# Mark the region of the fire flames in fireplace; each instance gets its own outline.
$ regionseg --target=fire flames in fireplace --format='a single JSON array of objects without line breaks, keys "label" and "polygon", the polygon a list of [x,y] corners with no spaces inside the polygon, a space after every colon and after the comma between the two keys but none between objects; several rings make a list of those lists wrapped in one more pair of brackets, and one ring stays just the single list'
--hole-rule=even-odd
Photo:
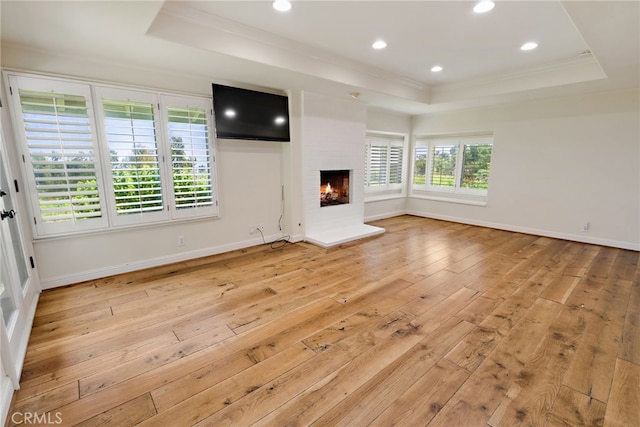
[{"label": "fire flames in fireplace", "polygon": [[350,170],[339,170],[337,171],[320,171],[320,206],[322,207],[349,203],[349,180]]}]

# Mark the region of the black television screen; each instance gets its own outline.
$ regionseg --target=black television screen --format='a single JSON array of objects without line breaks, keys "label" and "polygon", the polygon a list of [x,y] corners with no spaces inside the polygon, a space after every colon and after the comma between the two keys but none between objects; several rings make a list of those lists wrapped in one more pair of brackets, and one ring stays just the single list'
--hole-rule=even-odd
[{"label": "black television screen", "polygon": [[216,84],[213,84],[213,99],[216,134],[216,138],[273,141],[290,141],[288,105],[288,97],[284,96]]}]

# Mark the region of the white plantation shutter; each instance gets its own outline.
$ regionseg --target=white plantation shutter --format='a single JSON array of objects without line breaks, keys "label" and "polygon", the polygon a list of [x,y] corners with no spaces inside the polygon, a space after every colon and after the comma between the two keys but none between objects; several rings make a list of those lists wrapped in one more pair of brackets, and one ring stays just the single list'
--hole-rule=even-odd
[{"label": "white plantation shutter", "polygon": [[404,147],[400,146],[390,146],[389,165],[389,184],[402,184],[403,166],[403,159]]},{"label": "white plantation shutter", "polygon": [[9,78],[15,109],[21,113],[17,119],[19,132],[25,146],[25,164],[30,178],[26,181],[31,194],[36,232],[38,236],[64,233],[76,230],[90,230],[107,226],[107,219],[104,213],[103,193],[101,186],[97,143],[94,132],[90,90],[87,85],[14,76]]},{"label": "white plantation shutter", "polygon": [[370,145],[368,152],[368,179],[366,185],[370,187],[374,187],[388,184],[387,183],[387,174],[388,152],[388,146]]},{"label": "white plantation shutter", "polygon": [[215,216],[219,213],[216,185],[215,138],[211,139],[212,103],[210,98],[100,85],[57,78],[7,72],[11,100],[11,111],[22,145],[20,152],[36,238],[85,232],[93,230]]},{"label": "white plantation shutter", "polygon": [[[168,219],[168,214],[165,209],[164,194],[161,176],[161,158],[156,131],[156,98],[148,94],[123,93],[119,90],[98,89],[104,122],[104,135],[110,159],[111,181],[113,194],[112,202],[115,207],[117,225]],[[135,95],[135,100],[130,98]]]},{"label": "white plantation shutter", "polygon": [[366,141],[366,162],[365,185],[366,191],[374,191],[401,190],[403,181],[404,169],[405,171],[404,162],[405,139],[403,135],[369,132],[368,131]]},{"label": "white plantation shutter", "polygon": [[175,207],[174,216],[181,217],[189,217],[218,212],[214,188],[213,148],[210,139],[210,106],[201,100],[187,99],[175,97],[164,97],[163,102],[167,105],[166,112],[169,139],[171,147],[171,169]]}]

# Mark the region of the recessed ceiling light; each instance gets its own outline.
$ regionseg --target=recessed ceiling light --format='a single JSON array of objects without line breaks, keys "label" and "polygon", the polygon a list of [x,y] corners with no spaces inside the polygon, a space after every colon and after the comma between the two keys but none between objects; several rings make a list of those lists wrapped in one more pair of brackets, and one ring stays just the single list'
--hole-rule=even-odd
[{"label": "recessed ceiling light", "polygon": [[532,50],[538,47],[538,44],[535,42],[527,42],[520,47],[521,50],[525,51]]},{"label": "recessed ceiling light", "polygon": [[443,69],[443,67],[439,65],[435,65],[437,66],[433,66],[431,69],[432,72],[441,72]]},{"label": "recessed ceiling light", "polygon": [[487,0],[482,0],[475,5],[473,9],[474,13],[485,13],[491,10],[495,7],[495,3],[493,1]]},{"label": "recessed ceiling light", "polygon": [[285,12],[290,10],[292,6],[289,0],[275,0],[272,5],[274,9],[281,12]]},{"label": "recessed ceiling light", "polygon": [[387,47],[387,43],[385,41],[381,40],[376,40],[372,45],[373,48],[376,49],[383,49]]}]

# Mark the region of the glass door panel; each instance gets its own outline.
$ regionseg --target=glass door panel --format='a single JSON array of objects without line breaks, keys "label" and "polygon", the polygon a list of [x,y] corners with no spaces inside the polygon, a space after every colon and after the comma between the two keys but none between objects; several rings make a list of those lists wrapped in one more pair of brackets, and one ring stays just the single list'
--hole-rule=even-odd
[{"label": "glass door panel", "polygon": [[7,328],[11,328],[12,320],[17,308],[13,282],[15,282],[14,273],[10,270],[15,264],[20,257],[9,253],[14,252],[15,245],[12,238],[12,231],[11,222],[16,223],[15,218],[15,210],[7,209],[7,205],[11,205],[6,176],[6,172],[4,169],[4,160],[0,151],[0,185],[0,243],[0,280],[0,306],[2,309],[4,323]]},{"label": "glass door panel", "polygon": [[[27,263],[20,233],[18,221],[15,218],[16,206],[12,199],[10,188],[11,184],[4,169],[0,175],[0,212],[2,212],[3,220],[7,222],[9,236],[4,236],[10,238],[11,246],[8,255],[10,259],[8,262],[16,266],[21,289],[24,289],[29,279],[29,270],[27,267]],[[3,153],[0,150],[0,168],[4,168],[5,163],[2,157]],[[15,216],[12,219],[11,215]]]},{"label": "glass door panel", "polygon": [[0,253],[0,307],[2,308],[2,312],[4,323],[8,329],[10,328],[12,316],[15,314],[16,308],[15,298],[10,285],[10,281],[8,277],[8,266],[6,262],[6,258],[3,249]]},{"label": "glass door panel", "polygon": [[28,254],[24,249],[29,248],[32,254],[31,243],[24,238],[25,234],[20,219],[20,208],[17,199],[19,189],[14,185],[13,176],[8,167],[6,136],[2,128],[2,120],[0,123],[0,307],[2,311],[0,333],[2,341],[0,348],[0,353],[5,371],[13,381],[15,388],[21,371],[39,291],[37,276],[31,268],[31,262],[27,262]]}]

